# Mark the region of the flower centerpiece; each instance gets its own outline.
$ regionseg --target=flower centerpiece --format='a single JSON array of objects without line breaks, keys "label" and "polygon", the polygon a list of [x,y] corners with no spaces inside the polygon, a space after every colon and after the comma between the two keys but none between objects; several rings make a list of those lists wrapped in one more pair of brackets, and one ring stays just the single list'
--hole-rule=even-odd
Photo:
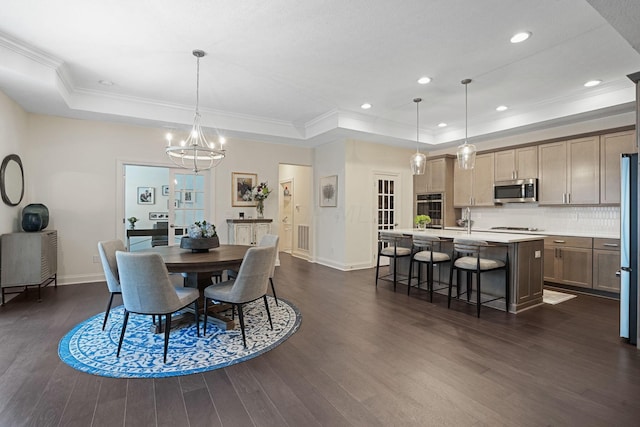
[{"label": "flower centerpiece", "polygon": [[128,221],[130,225],[130,229],[135,229],[135,223],[139,220],[134,216],[130,217],[126,220]]},{"label": "flower centerpiece", "polygon": [[264,200],[266,200],[271,192],[266,182],[263,182],[252,188],[251,193],[251,199],[257,201],[256,210],[257,208],[258,218],[264,218]]},{"label": "flower centerpiece", "polygon": [[431,218],[427,215],[416,215],[414,222],[418,228],[419,229],[425,229],[426,225],[431,223]]},{"label": "flower centerpiece", "polygon": [[187,228],[187,236],[183,236],[180,243],[180,247],[186,249],[190,249],[194,252],[206,252],[212,248],[219,247],[219,239],[214,225],[204,220],[202,222],[198,221],[188,227]]}]

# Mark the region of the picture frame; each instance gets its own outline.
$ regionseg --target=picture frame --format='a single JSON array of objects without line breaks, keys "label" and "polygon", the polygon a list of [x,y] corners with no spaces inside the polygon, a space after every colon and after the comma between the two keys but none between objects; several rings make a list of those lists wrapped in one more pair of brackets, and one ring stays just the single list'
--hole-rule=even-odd
[{"label": "picture frame", "polygon": [[185,204],[192,203],[195,201],[195,195],[193,190],[189,189],[186,189],[181,191],[181,200],[180,198],[181,203]]},{"label": "picture frame", "polygon": [[155,221],[156,220],[166,220],[170,217],[169,216],[168,212],[149,212],[149,220]]},{"label": "picture frame", "polygon": [[137,187],[137,203],[143,205],[151,205],[155,204],[155,187]]},{"label": "picture frame", "polygon": [[256,206],[256,201],[252,200],[246,200],[246,194],[251,192],[251,189],[256,186],[258,181],[257,174],[252,173],[232,172],[231,188],[232,206],[238,207],[251,206]]},{"label": "picture frame", "polygon": [[162,195],[165,196],[169,196],[169,186],[167,185],[163,185],[162,188]]},{"label": "picture frame", "polygon": [[331,176],[320,177],[319,188],[320,200],[319,207],[337,207],[338,183],[338,175],[331,175]]}]

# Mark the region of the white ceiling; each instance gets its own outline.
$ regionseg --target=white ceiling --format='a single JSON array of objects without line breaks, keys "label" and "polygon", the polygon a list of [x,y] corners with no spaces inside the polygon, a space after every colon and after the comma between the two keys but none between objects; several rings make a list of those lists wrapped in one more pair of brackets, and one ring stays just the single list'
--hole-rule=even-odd
[{"label": "white ceiling", "polygon": [[[632,111],[636,91],[626,75],[640,71],[639,1],[572,0],[407,0],[399,1],[377,0],[215,0],[102,0],[3,0],[0,15],[0,89],[30,112],[187,129],[195,103],[195,48],[208,53],[201,61],[200,103],[205,126],[218,128],[230,136],[311,146],[349,136],[407,147],[415,147],[416,121],[415,96],[424,98],[420,106],[420,141],[442,147],[458,143],[464,136],[464,87],[459,81],[469,77],[469,135],[472,142],[523,128],[541,127],[550,121],[570,123],[583,117]],[[510,36],[525,29],[534,35],[524,43],[510,44]],[[584,88],[583,82],[597,78],[604,82],[595,88]],[[428,85],[417,85],[417,78],[427,75],[434,80]],[[504,113],[494,111],[501,103],[510,108]],[[100,85],[98,80],[113,80],[114,86]],[[365,101],[374,105],[370,110],[359,109]]]}]

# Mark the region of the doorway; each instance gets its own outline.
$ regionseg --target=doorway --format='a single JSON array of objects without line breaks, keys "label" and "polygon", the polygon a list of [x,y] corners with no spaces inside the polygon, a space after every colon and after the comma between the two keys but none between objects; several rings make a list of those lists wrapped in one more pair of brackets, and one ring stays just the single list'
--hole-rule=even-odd
[{"label": "doorway", "polygon": [[[399,184],[400,179],[398,174],[375,173],[374,176],[374,222],[376,227],[374,235],[374,254],[373,258],[374,264],[377,263],[378,247],[378,232],[384,230],[394,230],[398,225],[398,221],[400,217],[400,210],[401,202],[399,198],[401,194]],[[380,261],[380,265],[388,265],[389,261],[389,257],[383,257]]]},{"label": "doorway", "polygon": [[313,172],[311,166],[306,166],[286,164],[279,164],[279,180],[278,191],[279,207],[278,222],[279,250],[285,251],[294,256],[305,259],[311,259],[311,243],[313,215]]}]

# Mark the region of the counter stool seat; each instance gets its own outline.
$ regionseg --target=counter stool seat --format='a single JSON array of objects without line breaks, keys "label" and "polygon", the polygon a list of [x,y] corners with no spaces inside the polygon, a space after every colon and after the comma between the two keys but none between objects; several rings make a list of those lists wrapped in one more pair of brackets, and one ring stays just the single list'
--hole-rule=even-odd
[{"label": "counter stool seat", "polygon": [[[408,247],[400,246],[399,245],[403,240],[407,239],[407,236],[380,231],[378,239],[378,253],[376,269],[376,288],[378,284],[378,279],[388,280],[388,277],[393,276],[394,293],[396,291],[398,275],[397,270],[397,262],[399,258],[408,257],[412,256],[412,249]],[[380,260],[381,255],[391,258],[393,261],[393,273],[382,276],[379,276]]]},{"label": "counter stool seat", "polygon": [[[413,263],[427,264],[427,289],[430,295],[430,302],[432,302],[434,289],[433,284],[433,273],[434,265],[438,265],[442,263],[449,262],[451,258],[449,254],[441,251],[441,246],[444,240],[434,236],[420,235],[413,235],[413,252],[409,270],[409,278],[407,292],[409,296],[411,287],[411,281],[413,277]],[[419,265],[418,270],[417,287],[420,289],[422,270]],[[437,289],[445,289],[446,285]]]},{"label": "counter stool seat", "polygon": [[[457,300],[466,293],[467,297],[467,302],[470,302],[470,297],[472,290],[472,274],[476,273],[476,295],[477,317],[479,318],[482,304],[504,298],[505,302],[506,312],[509,313],[509,304],[510,298],[509,291],[510,287],[509,278],[509,259],[508,246],[502,245],[490,244],[484,241],[479,241],[467,239],[454,239],[453,260],[450,271],[448,295],[448,309],[451,305],[454,271],[460,272],[463,271],[467,272],[467,288],[465,292],[461,292],[460,281],[460,276],[458,273],[457,288]],[[482,301],[482,286],[481,273],[497,270],[504,270],[505,274],[504,297],[498,297]],[[504,247],[506,253],[505,260],[498,259],[481,256],[491,247]]]}]

